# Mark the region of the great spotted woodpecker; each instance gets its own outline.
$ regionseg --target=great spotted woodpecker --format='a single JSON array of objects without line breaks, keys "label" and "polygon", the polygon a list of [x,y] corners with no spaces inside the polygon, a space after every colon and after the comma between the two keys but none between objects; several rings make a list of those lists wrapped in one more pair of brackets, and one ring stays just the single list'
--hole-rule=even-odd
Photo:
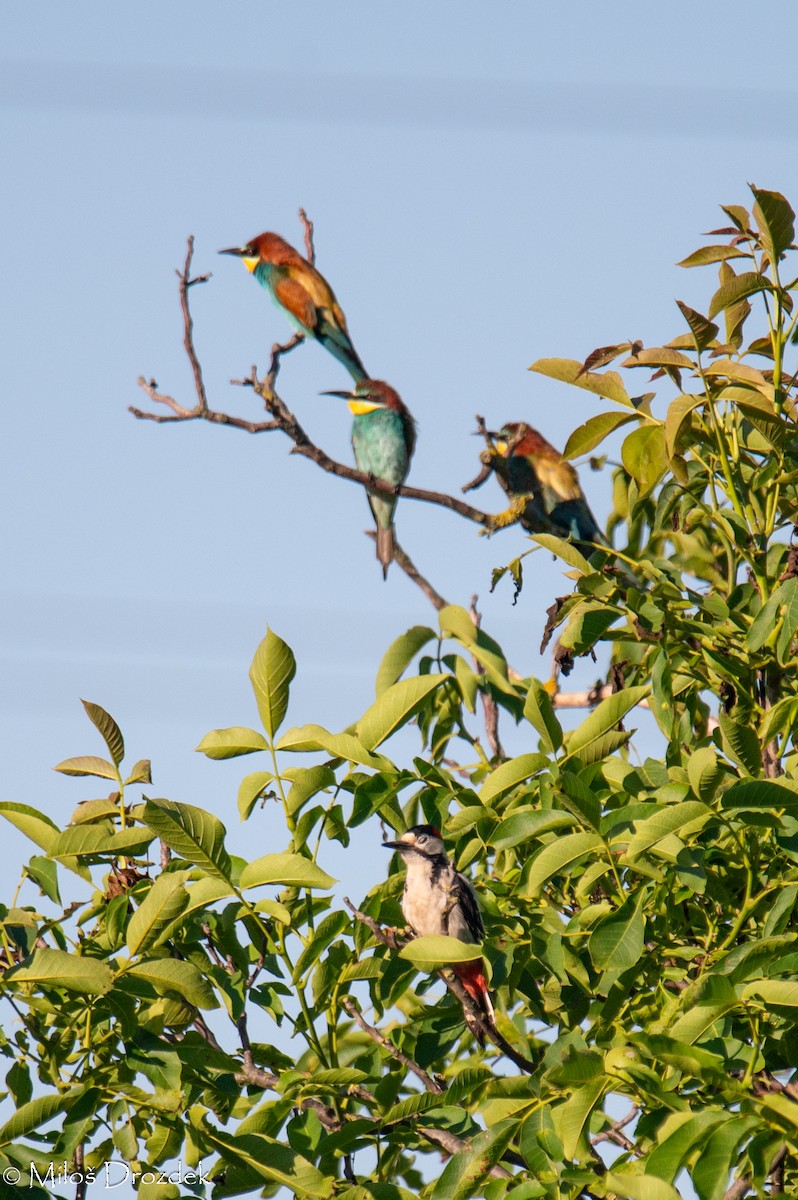
[{"label": "great spotted woodpecker", "polygon": [[[384,847],[398,850],[407,868],[401,907],[408,925],[419,936],[449,935],[467,943],[480,943],[484,935],[484,928],[475,893],[471,885],[449,860],[439,830],[429,825],[418,825],[411,828],[397,840],[383,842]],[[481,957],[470,961],[449,964],[483,1015],[491,1024],[495,1024],[495,1017]],[[471,1014],[464,1010],[465,1022],[480,1044],[484,1044],[484,1035]]]}]

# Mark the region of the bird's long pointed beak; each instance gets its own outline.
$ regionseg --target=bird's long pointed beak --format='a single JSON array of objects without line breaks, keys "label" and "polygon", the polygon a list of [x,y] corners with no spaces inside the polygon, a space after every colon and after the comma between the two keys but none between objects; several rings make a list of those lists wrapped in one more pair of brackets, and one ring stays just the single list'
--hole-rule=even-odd
[{"label": "bird's long pointed beak", "polygon": [[240,257],[245,257],[248,249],[247,247],[233,247],[229,248],[218,250],[218,254]]},{"label": "bird's long pointed beak", "polygon": [[385,848],[396,849],[407,844],[400,841],[385,841],[380,844]]},{"label": "bird's long pointed beak", "polygon": [[319,395],[331,396],[348,400],[354,399],[354,393],[349,391],[338,390],[322,391]]}]

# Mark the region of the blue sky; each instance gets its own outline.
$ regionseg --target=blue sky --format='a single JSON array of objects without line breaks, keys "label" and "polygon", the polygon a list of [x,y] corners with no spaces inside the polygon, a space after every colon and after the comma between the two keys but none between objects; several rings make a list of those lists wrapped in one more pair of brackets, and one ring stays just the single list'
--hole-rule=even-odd
[{"label": "blue sky", "polygon": [[[199,0],[120,6],[79,1],[3,7],[0,13],[0,148],[4,170],[0,310],[4,396],[1,478],[4,574],[0,581],[0,682],[4,799],[34,804],[62,820],[92,789],[49,770],[65,756],[100,751],[78,697],[100,702],[119,719],[133,758],[152,757],[156,794],[207,806],[226,820],[235,850],[278,849],[279,829],[238,826],[234,793],[249,763],[213,764],[192,752],[205,730],[257,719],[245,672],[268,623],[292,645],[300,666],[288,719],[343,728],[370,704],[380,653],[406,627],[435,620],[425,599],[395,566],[384,585],[366,530],[370,516],[360,490],[288,455],[285,441],[201,425],[160,427],[131,418],[140,373],[191,405],[174,276],[190,232],[196,236],[195,268],[214,275],[193,297],[197,342],[213,406],[257,419],[254,397],[228,386],[289,330],[240,264],[215,252],[269,228],[300,244],[299,205],[315,220],[318,263],[346,309],[354,341],[371,372],[394,383],[419,423],[411,483],[456,493],[477,471],[473,416],[535,423],[556,445],[597,409],[591,397],[527,373],[541,355],[581,357],[597,346],[632,337],[654,345],[682,331],[674,298],[705,308],[715,277],[675,267],[721,219],[719,203],[746,202],[748,180],[798,198],[790,81],[781,83],[778,48],[792,44],[796,17],[782,5],[739,3],[605,4],[474,3],[214,4]],[[489,596],[490,572],[526,545],[518,530],[487,540],[450,513],[405,500],[398,508],[398,538],[441,593],[461,604],[478,592],[485,622],[520,671],[549,674],[537,651],[545,609],[563,588],[561,569],[539,553],[515,609],[506,586]],[[319,392],[347,385],[342,368],[315,345],[286,360],[279,387],[315,439],[334,456],[351,462],[348,411]],[[331,855],[327,867],[365,893],[385,866],[376,856]],[[582,469],[582,481],[601,524],[607,513],[611,478]],[[27,844],[3,830],[3,876],[14,881]],[[501,495],[489,484],[474,500],[498,510]],[[592,682],[593,668],[582,667],[575,683]],[[380,833],[360,830],[367,849]]]}]

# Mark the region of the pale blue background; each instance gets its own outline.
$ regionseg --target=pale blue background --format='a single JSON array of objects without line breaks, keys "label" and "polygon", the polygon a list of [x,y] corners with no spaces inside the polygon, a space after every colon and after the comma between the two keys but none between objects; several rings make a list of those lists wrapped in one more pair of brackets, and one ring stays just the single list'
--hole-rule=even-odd
[{"label": "pale blue background", "polygon": [[[156,794],[207,806],[226,820],[233,849],[252,855],[283,847],[280,823],[263,813],[242,830],[234,807],[238,779],[259,761],[213,764],[192,751],[207,728],[256,721],[245,669],[268,623],[293,646],[299,666],[288,722],[316,721],[340,730],[369,705],[380,653],[406,626],[435,620],[428,603],[394,566],[385,585],[367,539],[368,511],[360,490],[288,455],[284,439],[200,425],[162,427],[133,421],[126,406],[147,403],[134,384],[142,373],[189,405],[195,401],[183,352],[174,267],[182,263],[187,233],[197,236],[195,267],[214,279],[193,294],[196,335],[212,406],[258,418],[253,396],[229,388],[289,327],[239,265],[214,253],[269,227],[301,245],[296,209],[303,204],[316,224],[318,261],[346,309],[354,340],[370,371],[396,385],[420,425],[412,483],[455,492],[477,471],[473,416],[532,421],[558,446],[599,404],[526,371],[542,355],[583,356],[596,346],[633,337],[653,345],[683,330],[673,297],[705,309],[715,274],[683,272],[673,264],[701,243],[700,233],[725,222],[719,203],[747,202],[747,180],[798,197],[793,113],[795,12],[785,4],[714,3],[555,5],[505,0],[337,4],[141,2],[127,6],[80,2],[6,6],[0,11],[0,149],[2,153],[2,577],[0,638],[3,798],[41,806],[58,820],[102,788],[52,775],[51,766],[68,755],[101,752],[77,698],[95,699],[118,717],[133,758],[152,757]],[[537,654],[545,609],[568,586],[559,567],[538,553],[517,608],[506,583],[489,597],[490,571],[525,546],[518,530],[488,541],[451,513],[404,500],[398,510],[398,537],[438,589],[459,604],[478,592],[486,624],[519,670],[547,676],[550,664]],[[329,453],[350,462],[348,411],[318,392],[347,385],[343,369],[315,345],[287,359],[279,384],[285,398]],[[378,830],[369,826],[348,853],[330,852],[323,862],[358,895],[382,875]],[[3,895],[11,892],[29,844],[2,829]],[[582,470],[583,483],[601,523],[608,509],[610,476]],[[501,497],[492,483],[474,496],[476,505],[497,509]],[[586,665],[573,678],[583,687],[596,673]],[[528,747],[504,723],[509,748]]]}]

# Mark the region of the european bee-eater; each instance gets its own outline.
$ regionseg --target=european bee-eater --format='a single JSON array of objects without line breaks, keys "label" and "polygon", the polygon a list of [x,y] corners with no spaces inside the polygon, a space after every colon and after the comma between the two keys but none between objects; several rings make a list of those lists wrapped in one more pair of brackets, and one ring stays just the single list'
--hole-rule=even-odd
[{"label": "european bee-eater", "polygon": [[508,496],[531,498],[520,521],[534,532],[552,532],[561,537],[571,537],[582,553],[591,554],[595,542],[606,545],[606,539],[600,530],[583,494],[576,471],[536,429],[524,423],[509,423],[496,433],[489,433],[499,457],[493,456],[493,469]]},{"label": "european bee-eater", "polygon": [[[408,474],[410,461],[415,445],[415,427],[413,418],[395,390],[385,382],[377,380],[363,380],[350,392],[333,391],[325,393],[346,399],[353,415],[352,442],[357,467],[362,473],[395,486],[403,484]],[[393,516],[397,501],[395,496],[368,489],[368,499],[377,527],[376,550],[385,578],[394,555]]]},{"label": "european bee-eater", "polygon": [[315,267],[275,232],[264,232],[242,246],[225,249],[218,253],[240,257],[247,268],[269,293],[274,301],[286,314],[290,322],[301,334],[315,338],[347,369],[356,384],[367,378],[367,373],[350,339],[344,314],[329,284]]}]

